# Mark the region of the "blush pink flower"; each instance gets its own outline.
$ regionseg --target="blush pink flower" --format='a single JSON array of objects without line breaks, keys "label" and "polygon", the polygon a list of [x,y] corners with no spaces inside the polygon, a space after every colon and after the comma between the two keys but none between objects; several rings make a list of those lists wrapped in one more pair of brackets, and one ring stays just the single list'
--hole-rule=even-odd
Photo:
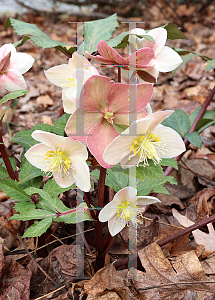
[{"label": "blush pink flower", "polygon": [[0,90],[1,92],[4,88],[10,91],[15,91],[17,90],[26,89],[26,84],[24,79],[22,75],[23,74],[29,70],[32,66],[34,62],[34,58],[29,55],[24,53],[16,52],[16,49],[13,44],[4,44],[0,49]]},{"label": "blush pink flower", "polygon": [[[146,33],[144,29],[137,28],[132,30],[131,30],[130,34],[129,41],[134,46],[137,51],[147,48],[151,48],[155,54],[151,61],[152,67],[147,69],[143,68],[142,70],[145,71],[157,79],[159,72],[169,72],[173,70],[179,66],[183,62],[179,54],[169,47],[165,45],[167,38],[167,33],[166,29],[162,28],[156,28]],[[155,43],[153,43],[149,40],[145,38],[140,39],[135,35],[146,35],[150,36],[154,39]]]},{"label": "blush pink flower", "polygon": [[139,69],[148,68],[152,67],[151,60],[154,58],[155,54],[153,50],[149,47],[142,48],[137,51],[133,53],[125,59],[113,48],[109,46],[106,42],[102,40],[98,44],[97,48],[99,52],[102,55],[98,55],[94,56],[90,55],[88,51],[86,51],[86,56],[91,59],[98,62],[105,64],[109,64],[118,65],[124,66],[124,68],[128,69],[129,65],[133,69]]},{"label": "blush pink flower", "polygon": [[88,60],[83,56],[74,51],[71,60],[70,58],[68,64],[64,64],[53,67],[44,72],[48,80],[55,85],[62,88],[62,96],[64,111],[71,114],[76,110],[76,102],[79,101],[80,96],[80,92],[77,88],[77,82],[84,84],[92,75],[100,75],[96,68],[92,66]]},{"label": "blush pink flower", "polygon": [[[115,83],[111,81],[107,77],[94,75],[87,80],[83,88],[83,94],[81,93],[80,103],[83,103],[83,107],[78,109],[69,119],[65,129],[68,136],[81,141],[86,141],[88,148],[102,166],[106,168],[110,167],[110,165],[104,162],[103,158],[102,158],[104,151],[113,140],[113,139],[119,135],[118,131],[114,128],[114,124],[119,124],[128,126],[129,120],[129,100],[132,102],[132,95],[129,95],[129,85],[120,83]],[[134,110],[138,119],[145,117],[146,113],[142,110],[151,99],[153,88],[151,84],[137,84],[136,89],[136,101],[136,108],[134,105]],[[82,127],[83,133],[76,136],[78,131],[80,132],[80,125]],[[77,120],[79,123],[79,127],[76,128]],[[77,115],[79,118],[75,119]]]},{"label": "blush pink flower", "polygon": [[[149,158],[156,164],[160,162],[164,158],[172,158],[179,155],[186,150],[183,140],[177,132],[171,128],[159,124],[174,111],[169,111],[164,111],[153,113],[142,119],[132,123],[130,127],[128,128],[112,141],[105,151],[103,157],[104,161],[109,164],[114,165],[120,163],[123,168],[127,168],[135,165],[137,166],[141,163],[147,167]],[[129,132],[136,128],[136,135],[130,135]]]}]

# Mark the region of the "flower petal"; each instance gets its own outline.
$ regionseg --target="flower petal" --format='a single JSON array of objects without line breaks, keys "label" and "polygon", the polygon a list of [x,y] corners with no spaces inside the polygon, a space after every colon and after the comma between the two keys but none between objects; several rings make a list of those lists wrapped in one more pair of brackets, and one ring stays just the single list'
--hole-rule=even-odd
[{"label": "flower petal", "polygon": [[50,148],[52,148],[49,150],[53,150],[53,151],[60,148],[63,152],[64,151],[67,145],[67,141],[69,141],[69,138],[65,138],[65,137],[54,134],[49,132],[45,132],[40,130],[35,130],[32,134],[31,136],[37,141],[38,141]]},{"label": "flower petal", "polygon": [[90,173],[89,168],[86,162],[76,159],[77,163],[74,163],[73,166],[75,168],[72,172],[72,174],[75,180],[76,185],[82,190],[82,191],[87,192],[89,191],[91,187],[90,178]]},{"label": "flower petal", "polygon": [[97,69],[91,65],[91,64],[83,55],[79,54],[76,52],[74,52],[72,56],[73,57],[69,59],[69,64],[73,70],[80,68],[82,68],[88,70],[91,74],[92,75],[99,75],[99,73]]},{"label": "flower petal", "polygon": [[162,28],[156,28],[151,30],[146,34],[154,38],[155,44],[150,41],[146,39],[145,38],[142,42],[142,47],[149,47],[155,52],[155,56],[157,56],[163,48],[166,42],[167,38],[167,33],[166,29]]},{"label": "flower petal", "polygon": [[143,48],[141,47],[141,43],[142,39],[139,38],[135,35],[141,35],[139,36],[146,35],[146,33],[144,29],[138,28],[134,28],[136,29],[132,29],[130,32],[129,37],[129,43],[132,43],[135,47],[136,48],[137,46],[137,49]]},{"label": "flower petal", "polygon": [[0,93],[2,91],[5,85],[5,75],[4,74],[0,74]]},{"label": "flower petal", "polygon": [[136,188],[129,186],[127,187],[126,187],[122,189],[116,193],[113,199],[114,202],[114,200],[116,201],[120,201],[122,202],[123,200],[130,201],[135,201],[137,192]]},{"label": "flower petal", "polygon": [[[156,127],[166,118],[171,115],[174,111],[172,110],[167,110],[165,111],[161,111],[150,114],[145,118],[148,119],[152,119],[154,120],[150,121],[150,126],[148,126],[147,132],[152,130]],[[138,122],[137,128],[137,132],[140,133],[144,133],[140,131],[143,129],[142,128],[143,125],[138,123],[141,122],[141,120]],[[145,124],[144,126],[146,126]]]},{"label": "flower petal", "polygon": [[66,188],[70,186],[74,183],[75,183],[75,178],[74,180],[72,169],[69,169],[67,173],[62,172],[60,173],[55,171],[53,174],[53,176],[57,184],[62,188]]},{"label": "flower petal", "polygon": [[16,55],[16,49],[14,45],[10,43],[11,44],[6,44],[1,47],[0,50],[0,60],[10,52],[11,52],[11,59],[13,59]]},{"label": "flower petal", "polygon": [[73,114],[75,112],[76,108],[76,102],[74,102],[66,97],[65,94],[66,88],[62,90],[62,96],[63,104],[64,112],[71,114]]},{"label": "flower petal", "polygon": [[117,234],[126,226],[127,222],[124,218],[123,220],[119,219],[117,215],[116,215],[108,221],[108,228],[111,235],[111,236],[115,236]]},{"label": "flower petal", "polygon": [[147,47],[146,48],[142,48],[138,50],[132,54],[127,58],[126,59],[126,63],[135,68],[153,67],[154,65],[154,63],[151,63],[151,62],[155,55],[154,51],[151,48]]},{"label": "flower petal", "polygon": [[101,166],[105,168],[109,168],[112,166],[108,164],[103,160],[103,154],[108,145],[114,140],[114,138],[118,136],[119,134],[112,124],[111,124],[105,120],[104,120],[94,126],[88,134],[92,134],[87,137],[87,144],[90,151],[95,157]]},{"label": "flower petal", "polygon": [[102,40],[98,43],[97,48],[101,56],[109,60],[111,60],[115,62],[116,64],[125,65],[125,59],[113,48],[108,45],[105,41]]},{"label": "flower petal", "polygon": [[182,139],[178,133],[174,130],[171,128],[164,126],[160,125],[159,127],[155,128],[156,129],[152,132],[161,138],[161,147],[163,143],[163,148],[169,151],[165,152],[159,151],[161,152],[157,151],[161,158],[171,158],[179,155],[185,151],[186,151],[186,148],[184,143]]},{"label": "flower petal", "polygon": [[178,53],[172,49],[166,46],[165,46],[161,52],[156,56],[154,60],[155,60],[156,66],[160,72],[168,72],[173,70],[179,66],[183,61]]},{"label": "flower petal", "polygon": [[55,85],[63,88],[67,87],[70,78],[72,78],[72,73],[74,70],[67,64],[63,64],[51,68],[45,71],[44,70],[45,75],[49,81]]},{"label": "flower petal", "polygon": [[107,59],[99,55],[93,56],[94,55],[89,55],[91,54],[87,51],[85,52],[86,56],[87,57],[93,60],[94,61],[104,64],[109,64],[113,65],[114,64],[115,66],[115,61]]},{"label": "flower petal", "polygon": [[46,155],[48,151],[53,150],[50,148],[43,144],[36,144],[26,151],[25,156],[28,161],[34,166],[44,171],[48,171],[48,169],[47,169],[49,165],[46,161],[45,159],[45,155]]},{"label": "flower petal", "polygon": [[11,59],[10,69],[14,69],[22,74],[28,71],[32,66],[34,62],[34,58],[31,56],[25,53],[16,53],[16,57],[15,55],[14,59]]},{"label": "flower petal", "polygon": [[23,76],[17,71],[13,69],[9,69],[4,73],[5,79],[5,88],[10,91],[14,91],[22,89],[26,89],[26,84]]},{"label": "flower petal", "polygon": [[99,216],[99,221],[102,222],[106,222],[112,218],[116,213],[116,204],[115,206],[111,205],[110,205],[112,201],[109,203],[100,211]]},{"label": "flower petal", "polygon": [[138,207],[140,205],[148,205],[154,203],[161,202],[158,198],[150,196],[137,196],[137,199],[136,199]]}]

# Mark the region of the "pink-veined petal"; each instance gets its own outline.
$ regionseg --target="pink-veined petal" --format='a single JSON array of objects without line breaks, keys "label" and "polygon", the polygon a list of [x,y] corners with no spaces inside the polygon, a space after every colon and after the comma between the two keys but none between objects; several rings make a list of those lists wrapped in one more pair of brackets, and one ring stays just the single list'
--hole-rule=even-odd
[{"label": "pink-veined petal", "polygon": [[82,68],[89,71],[91,74],[92,75],[99,75],[99,73],[97,69],[91,65],[91,64],[83,55],[79,54],[76,52],[74,52],[71,59],[69,59],[69,64],[73,70],[80,68]]},{"label": "pink-veined petal", "polygon": [[5,75],[4,74],[0,74],[0,91],[2,91],[5,85]]},{"label": "pink-veined petal", "polygon": [[9,69],[4,73],[5,79],[5,88],[10,91],[14,91],[22,89],[26,89],[26,83],[23,76],[17,71],[13,69]]},{"label": "pink-veined petal", "polygon": [[125,227],[127,223],[126,219],[120,220],[122,219],[119,219],[117,215],[113,215],[115,216],[109,220],[108,223],[108,228],[111,235],[111,236],[115,236],[117,234]]},{"label": "pink-veined petal", "polygon": [[137,206],[142,205],[140,206],[144,205],[148,205],[154,203],[161,202],[158,198],[150,196],[137,196],[136,202],[137,200]]},{"label": "pink-veined petal", "polygon": [[[79,109],[77,109],[69,119],[66,125],[65,130],[68,136],[76,140],[85,141],[86,141],[87,134],[89,134],[89,132],[93,126],[94,126],[98,123],[103,119],[103,114],[101,113],[92,113],[84,112]],[[76,116],[78,116],[78,122],[76,122]],[[75,127],[78,126],[77,128]]]},{"label": "pink-veined petal", "polygon": [[157,56],[163,48],[166,42],[167,36],[167,31],[163,28],[156,28],[151,30],[146,34],[154,38],[155,44],[150,41],[146,39],[142,40],[142,47],[149,47],[155,52],[155,56]]},{"label": "pink-veined petal", "polygon": [[13,59],[16,55],[16,49],[14,45],[10,43],[11,44],[6,44],[1,47],[0,50],[0,60],[4,57],[10,52],[11,52],[11,59]]},{"label": "pink-veined petal", "polygon": [[90,179],[90,175],[89,168],[86,162],[85,161],[77,160],[77,163],[74,163],[73,166],[75,168],[72,172],[76,184],[82,191],[87,192],[89,191],[91,186]]},{"label": "pink-veined petal", "polygon": [[101,166],[105,168],[109,168],[112,166],[108,164],[103,160],[103,154],[108,145],[114,140],[114,138],[118,136],[119,134],[112,124],[111,124],[105,120],[104,120],[94,126],[88,134],[92,134],[87,137],[87,144],[90,151],[95,157]]},{"label": "pink-veined petal", "polygon": [[[148,116],[147,111],[146,113],[145,109],[147,106],[143,109],[145,110],[141,110],[141,111],[137,113],[137,115],[136,119],[139,120],[140,120]],[[148,103],[147,105],[149,105]]]},{"label": "pink-veined petal", "polygon": [[183,61],[178,53],[172,49],[166,46],[162,49],[162,50],[155,58],[156,67],[159,71],[164,72],[169,72],[173,70],[179,66]]},{"label": "pink-veined petal", "polygon": [[51,68],[45,71],[44,70],[45,75],[49,81],[55,85],[63,88],[67,87],[70,78],[72,78],[72,74],[73,70],[68,64],[63,64]]},{"label": "pink-veined petal", "polygon": [[[167,110],[165,111],[161,111],[153,113],[147,116],[146,119],[152,119],[154,120],[150,121],[150,125],[147,130],[150,131],[152,130],[160,124],[163,120],[171,115],[174,111],[172,110]],[[142,133],[141,131],[142,125],[138,123],[137,127],[137,131],[138,133]],[[139,122],[141,122],[140,120]]]},{"label": "pink-veined petal", "polygon": [[137,111],[137,112],[143,109],[151,99],[153,91],[153,87],[152,84],[138,84],[129,90],[129,85],[127,84],[115,83],[111,88],[110,93],[108,98],[109,106],[109,111],[111,111],[118,114],[119,113],[128,113],[129,109],[131,112],[133,107],[133,111]]},{"label": "pink-veined petal", "polygon": [[25,154],[26,159],[34,166],[44,171],[48,171],[49,162],[48,164],[45,159],[45,154],[46,156],[47,152],[52,150],[52,148],[45,146],[47,145],[41,144],[37,144],[28,149],[27,152]]},{"label": "pink-veined petal", "polygon": [[108,45],[105,41],[102,40],[98,43],[97,48],[101,56],[111,61],[113,61],[117,64],[124,65],[126,65],[125,59],[113,48]]},{"label": "pink-veined petal", "polygon": [[126,63],[135,68],[142,68],[153,67],[154,65],[155,64],[151,62],[155,55],[154,51],[151,48],[147,47],[138,50],[132,54],[127,58],[126,59]]},{"label": "pink-veined petal", "polygon": [[114,82],[109,80],[109,78],[102,76],[93,75],[86,81],[83,88],[85,94],[81,94],[80,98],[81,99],[79,100],[84,102],[84,111],[87,112],[101,112],[107,107],[109,94],[111,86],[115,83]]},{"label": "pink-veined petal", "polygon": [[[104,152],[103,157],[103,159],[107,164],[114,165],[118,164],[122,159],[124,157],[125,157],[130,154],[130,149],[132,144],[135,139],[135,137],[133,136],[124,136],[120,135],[114,139]],[[126,134],[124,133],[127,131],[128,134],[128,130],[127,130],[122,133]]]},{"label": "pink-veined petal", "polygon": [[34,58],[31,56],[25,53],[16,53],[16,57],[15,55],[14,59],[11,59],[10,69],[14,69],[22,74],[28,71],[32,66],[34,62]]},{"label": "pink-veined petal", "polygon": [[[92,55],[87,51],[85,52],[86,56],[87,57],[93,60],[94,61],[104,64],[112,64],[110,65],[114,64],[115,66],[115,61],[107,59],[99,55],[94,56]],[[98,65],[100,65],[99,63]]]},{"label": "pink-veined petal", "polygon": [[[161,158],[172,158],[177,156],[186,151],[186,148],[184,143],[182,139],[178,133],[176,131],[171,128],[164,126],[160,125],[159,127],[155,128],[156,129],[152,132],[156,135],[161,138],[160,142],[163,147],[164,151],[158,151],[157,149],[158,156],[159,154]],[[167,151],[167,152],[165,151],[166,149]]]}]

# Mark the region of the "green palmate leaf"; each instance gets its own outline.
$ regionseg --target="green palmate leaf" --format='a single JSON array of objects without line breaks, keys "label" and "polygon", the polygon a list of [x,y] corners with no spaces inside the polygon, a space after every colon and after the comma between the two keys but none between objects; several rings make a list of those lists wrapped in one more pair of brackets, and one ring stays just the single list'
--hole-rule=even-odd
[{"label": "green palmate leaf", "polygon": [[215,119],[201,119],[197,122],[196,129],[199,133],[206,129],[207,128],[213,125],[214,123],[215,125]]},{"label": "green palmate leaf", "polygon": [[26,161],[23,166],[19,174],[19,184],[22,184],[27,181],[36,177],[40,176],[44,176],[46,174],[39,169],[35,167],[27,161]]},{"label": "green palmate leaf", "polygon": [[0,179],[3,179],[9,177],[7,170],[2,166],[0,164]]},{"label": "green palmate leaf", "polygon": [[179,133],[181,137],[185,137],[184,136],[189,130],[191,125],[190,122],[189,118],[184,111],[178,109],[167,118],[162,122],[162,125],[167,126],[173,129]]},{"label": "green palmate leaf", "polygon": [[200,149],[201,149],[202,145],[202,140],[200,135],[197,131],[193,131],[195,132],[185,134],[185,136],[184,136],[187,140]]},{"label": "green palmate leaf", "polygon": [[54,123],[54,131],[56,134],[64,136],[64,130],[67,122],[70,116],[70,114],[64,113],[62,116],[57,119]]},{"label": "green palmate leaf", "polygon": [[[97,51],[97,47],[98,43],[102,40],[106,41],[110,39],[112,35],[112,34],[118,25],[117,16],[116,14],[104,19],[88,22],[84,22],[84,54],[86,50],[90,52],[88,53],[92,53],[96,51]],[[82,50],[83,48],[83,43],[82,45]]]},{"label": "green palmate leaf", "polygon": [[170,23],[167,24],[163,26],[161,26],[167,30],[167,39],[175,40],[176,39],[187,39],[187,38],[179,28],[178,26],[170,22]]},{"label": "green palmate leaf", "polygon": [[[50,48],[60,46],[65,47],[70,45],[61,42],[55,41],[50,38],[34,24],[32,24],[20,21],[12,18],[8,18],[5,28],[6,29],[10,27],[13,27],[15,31],[18,35],[25,35],[25,37],[20,41],[15,44],[15,46],[19,46],[23,44],[27,39],[29,39],[36,45],[43,48],[43,49],[48,48]],[[73,45],[71,45],[71,47],[76,47]]]},{"label": "green palmate leaf", "polygon": [[23,190],[24,189],[20,184],[19,186],[18,182],[12,180],[12,179],[9,178],[7,179],[0,180],[0,189],[12,199],[16,201],[29,201],[29,199],[27,195]]},{"label": "green palmate leaf", "polygon": [[209,60],[207,63],[206,68],[205,66],[205,71],[210,71],[210,70],[215,68],[215,60]]},{"label": "green palmate leaf", "polygon": [[49,217],[55,217],[55,214],[52,212],[46,210],[40,209],[27,209],[21,214],[17,214],[13,215],[10,219],[21,220],[25,221],[28,220],[39,219],[43,219]]},{"label": "green palmate leaf", "polygon": [[195,56],[197,55],[195,54],[189,54],[182,57],[183,62],[177,67],[177,68],[172,71],[172,75],[174,75],[174,74],[183,64],[187,62]]},{"label": "green palmate leaf", "polygon": [[159,164],[162,166],[171,166],[177,170],[178,170],[178,162],[173,158],[162,158],[162,160]]},{"label": "green palmate leaf", "polygon": [[52,192],[53,192],[59,195],[59,194],[74,188],[76,188],[76,185],[74,184],[69,187],[65,188],[61,188],[56,182],[54,179],[49,179],[45,184],[43,190],[50,194],[52,194]]},{"label": "green palmate leaf", "polygon": [[29,227],[25,233],[24,232],[23,238],[28,237],[38,237],[40,236],[47,231],[47,229],[51,226],[52,222],[52,217],[47,217],[49,218],[44,219],[41,221],[35,221],[35,222],[30,228]]},{"label": "green palmate leaf", "polygon": [[91,221],[93,220],[90,214],[87,206],[85,203],[81,203],[81,204],[76,207],[78,208],[74,208],[75,212],[70,214],[54,218],[54,221],[60,222],[64,222],[69,224],[72,223],[74,224],[77,223],[85,221]]},{"label": "green palmate leaf", "polygon": [[0,105],[1,105],[9,100],[15,99],[19,97],[23,96],[29,93],[29,91],[25,90],[17,90],[19,91],[12,92],[4,96],[0,101]]}]

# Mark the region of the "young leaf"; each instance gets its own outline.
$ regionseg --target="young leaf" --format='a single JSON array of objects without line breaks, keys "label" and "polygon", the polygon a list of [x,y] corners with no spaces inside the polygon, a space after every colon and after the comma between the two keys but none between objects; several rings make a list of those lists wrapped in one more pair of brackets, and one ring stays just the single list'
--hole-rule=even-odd
[{"label": "young leaf", "polygon": [[27,90],[17,90],[19,91],[12,92],[4,96],[0,101],[0,105],[1,105],[9,100],[15,99],[19,97],[23,96],[29,93],[29,91]]},{"label": "young leaf", "polygon": [[167,24],[163,26],[161,26],[167,30],[167,39],[175,40],[176,39],[187,39],[187,38],[179,28],[178,26],[170,22],[170,23]]},{"label": "young leaf", "polygon": [[[112,34],[118,25],[117,16],[118,15],[114,14],[112,16],[99,20],[87,22],[84,22],[84,54],[86,52],[85,51],[89,51],[90,54],[96,51],[97,51],[97,47],[98,43],[102,40],[106,41],[110,39],[112,35]],[[83,44],[82,47],[83,49]]]},{"label": "young leaf", "polygon": [[[5,30],[10,27],[13,27],[15,31],[18,35],[25,35],[25,38],[15,44],[15,46],[19,46],[23,44],[27,39],[29,39],[36,45],[43,48],[43,49],[48,48],[50,48],[60,46],[65,47],[69,45],[69,44],[64,43],[55,41],[50,38],[34,24],[32,24],[20,21],[9,17],[6,23]],[[74,47],[76,46],[72,45],[70,46]]]},{"label": "young leaf", "polygon": [[47,217],[49,218],[44,219],[41,221],[35,221],[33,225],[27,229],[23,236],[23,238],[28,237],[38,237],[40,236],[47,231],[47,229],[51,226],[52,222],[52,217]]},{"label": "young leaf", "polygon": [[202,145],[202,140],[200,135],[197,131],[193,131],[195,132],[185,134],[185,136],[184,137],[191,143],[200,149],[201,149]]},{"label": "young leaf", "polygon": [[171,166],[177,170],[178,170],[178,162],[173,158],[162,158],[162,160],[159,164],[162,166]]},{"label": "young leaf", "polygon": [[28,201],[30,200],[27,195],[23,190],[24,188],[20,185],[19,185],[17,181],[12,180],[12,179],[9,178],[7,179],[0,180],[0,189],[12,199],[16,201]]},{"label": "young leaf", "polygon": [[22,184],[27,181],[36,177],[40,176],[44,176],[46,174],[39,169],[30,164],[28,161],[26,161],[21,170],[19,174],[19,184]]},{"label": "young leaf", "polygon": [[118,45],[119,45],[123,42],[121,41],[128,41],[128,37],[129,31],[125,31],[127,32],[123,32],[117,36],[113,38],[112,38],[106,42],[110,47],[116,47],[117,49]]},{"label": "young leaf", "polygon": [[213,125],[214,123],[215,125],[215,119],[201,119],[197,122],[196,129],[199,133],[200,133],[207,128]]},{"label": "young leaf", "polygon": [[178,109],[167,118],[162,122],[162,125],[169,127],[173,129],[179,133],[181,137],[185,137],[184,136],[189,130],[191,125],[190,122],[189,118],[185,112],[179,109]]},{"label": "young leaf", "polygon": [[[189,117],[191,124],[192,125],[200,111],[202,107],[201,105],[199,108],[192,112],[189,116]],[[202,118],[205,119],[210,119],[214,118],[215,114],[215,112],[213,111],[206,110]]]}]

